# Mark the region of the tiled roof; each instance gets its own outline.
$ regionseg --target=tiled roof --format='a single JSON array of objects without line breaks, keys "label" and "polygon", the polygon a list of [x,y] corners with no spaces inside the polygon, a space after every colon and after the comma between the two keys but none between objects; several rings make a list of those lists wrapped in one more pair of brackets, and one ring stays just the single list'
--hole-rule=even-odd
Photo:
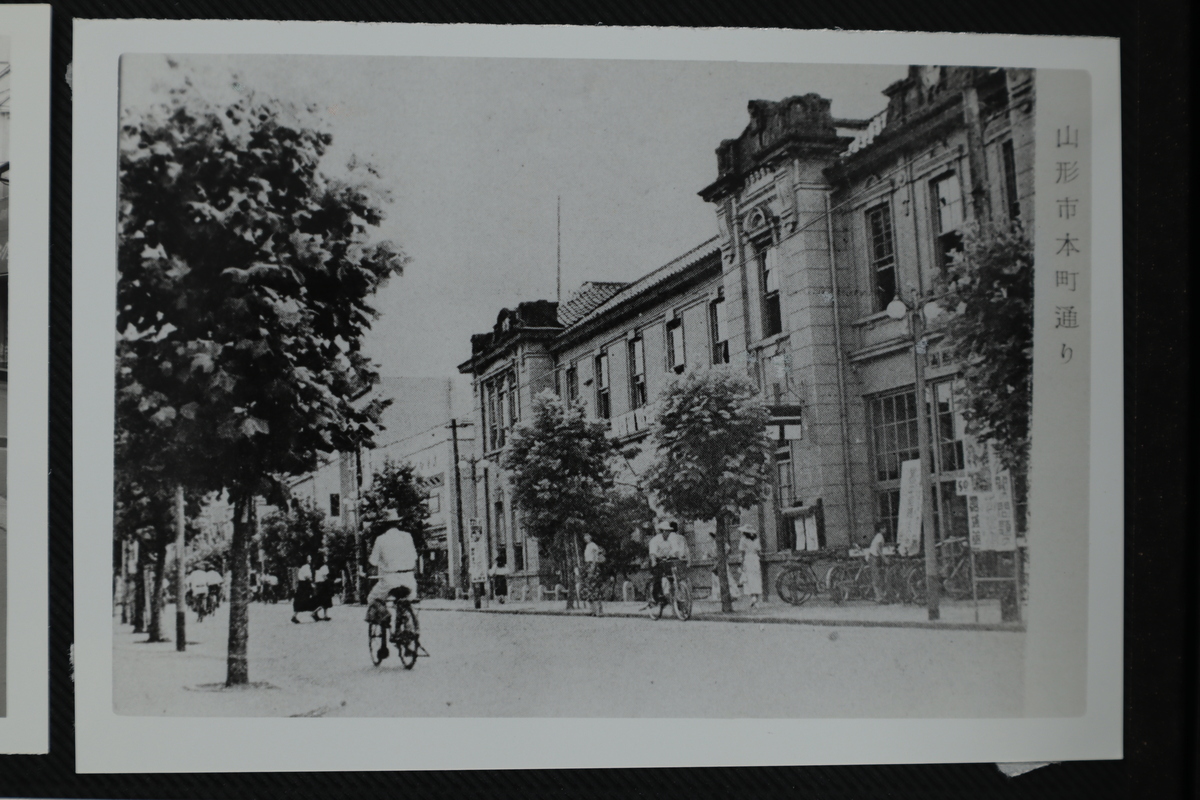
[{"label": "tiled roof", "polygon": [[866,128],[856,135],[843,154],[845,156],[851,155],[870,146],[875,139],[886,127],[888,120],[888,109],[886,108],[871,118]]},{"label": "tiled roof", "polygon": [[621,282],[603,282],[589,281],[584,283],[574,295],[564,303],[559,305],[557,314],[558,320],[564,328],[568,328],[581,319],[598,306],[603,303],[629,284]]},{"label": "tiled roof", "polygon": [[566,332],[599,318],[630,300],[681,273],[704,258],[720,252],[719,238],[715,236],[708,240],[640,278],[632,283],[625,285],[606,300],[568,326]]}]

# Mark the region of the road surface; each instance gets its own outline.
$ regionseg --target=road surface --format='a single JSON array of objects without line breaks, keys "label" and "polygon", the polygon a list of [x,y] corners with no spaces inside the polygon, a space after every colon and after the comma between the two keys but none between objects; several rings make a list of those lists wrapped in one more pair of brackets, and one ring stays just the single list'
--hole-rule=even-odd
[{"label": "road surface", "polygon": [[[1024,633],[1014,631],[942,630],[691,621],[498,614],[426,609],[421,612],[422,641],[432,656],[419,659],[413,671],[403,670],[394,655],[379,667],[370,665],[363,608],[334,606],[332,622],[292,624],[289,606],[252,604],[250,678],[287,690],[263,697],[292,697],[290,706],[273,711],[253,702],[224,715],[298,714],[296,700],[311,698],[312,713],[331,716],[704,717],[1019,717],[1023,700]],[[169,644],[145,645],[123,625],[115,628],[114,705],[119,714],[191,714],[206,701],[201,693],[180,690],[224,680],[226,608],[200,624],[189,614],[189,650],[182,656]]]}]

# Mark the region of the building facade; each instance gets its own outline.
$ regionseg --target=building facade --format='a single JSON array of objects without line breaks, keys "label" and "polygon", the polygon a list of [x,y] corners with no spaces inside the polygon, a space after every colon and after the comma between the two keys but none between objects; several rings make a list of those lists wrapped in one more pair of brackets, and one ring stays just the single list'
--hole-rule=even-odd
[{"label": "building facade", "polygon": [[[970,225],[1022,223],[1032,236],[1034,77],[1032,70],[913,66],[906,77],[883,90],[887,107],[868,120],[835,119],[830,100],[814,94],[749,103],[750,125],[717,149],[717,179],[699,193],[714,207],[718,236],[630,284],[587,284],[566,304],[535,300],[501,312],[492,332],[472,337],[472,357],[458,368],[472,377],[484,486],[471,516],[483,521],[492,553],[504,553],[518,581],[538,582],[540,571],[511,502],[499,457],[509,432],[543,388],[585,403],[590,416],[610,420],[610,436],[633,443],[647,438],[654,421],[655,399],[668,382],[692,368],[725,363],[752,376],[769,405],[774,452],[773,489],[766,501],[743,516],[762,531],[767,575],[797,550],[826,550],[864,543],[879,521],[897,536],[901,464],[918,456],[914,347],[908,321],[891,319],[884,309],[897,297],[934,320],[941,280]],[[955,493],[955,484],[982,452],[966,433],[953,386],[960,368],[942,352],[935,324],[925,340],[926,412],[929,416],[935,529],[939,537],[967,535],[966,500]],[[712,556],[711,524],[686,529],[701,570]],[[619,482],[634,485],[654,454],[645,446],[636,458],[624,464]]]}]

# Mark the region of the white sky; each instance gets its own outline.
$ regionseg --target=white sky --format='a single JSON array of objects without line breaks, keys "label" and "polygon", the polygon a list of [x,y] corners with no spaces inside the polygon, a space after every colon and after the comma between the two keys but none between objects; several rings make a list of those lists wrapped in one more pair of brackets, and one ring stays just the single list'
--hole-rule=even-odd
[{"label": "white sky", "polygon": [[831,99],[834,117],[868,117],[884,108],[883,88],[906,73],[906,67],[637,61],[289,56],[185,56],[173,70],[164,56],[124,56],[122,63],[122,107],[143,107],[159,99],[187,73],[202,95],[215,102],[234,93],[233,81],[265,97],[319,106],[325,126],[334,136],[326,171],[336,175],[352,154],[377,166],[395,195],[380,236],[396,240],[413,259],[404,276],[391,282],[375,300],[381,315],[369,337],[367,352],[381,364],[383,375],[452,375],[470,353],[469,334],[490,330],[500,309],[526,299],[555,299],[555,202],[562,195],[563,300],[585,280],[632,280],[716,234],[715,212],[696,193],[716,178],[715,149],[722,139],[737,137],[748,122],[747,101],[815,92]]}]

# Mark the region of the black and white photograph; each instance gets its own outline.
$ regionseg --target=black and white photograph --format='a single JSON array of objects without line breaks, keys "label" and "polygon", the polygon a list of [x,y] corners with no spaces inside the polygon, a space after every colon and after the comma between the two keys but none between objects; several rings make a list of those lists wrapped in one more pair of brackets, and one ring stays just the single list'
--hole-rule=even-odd
[{"label": "black and white photograph", "polygon": [[0,753],[46,753],[48,748],[46,586],[47,317],[49,160],[48,156],[49,88],[46,78],[49,59],[49,6],[13,5],[0,8]]},{"label": "black and white photograph", "polygon": [[[1088,583],[1120,577],[1120,531],[1097,521],[1094,502],[1120,503],[1120,477],[1091,469],[1112,443],[1094,438],[1095,422],[1121,409],[1098,401],[1095,387],[1120,380],[1120,364],[1099,375],[1092,359],[1101,315],[1121,300],[1099,294],[1120,270],[1097,255],[1120,227],[1093,190],[1110,177],[1097,152],[1116,141],[1093,87],[1111,75],[1048,65],[1036,47],[969,62],[961,48],[899,47],[899,58],[754,58],[621,55],[430,55],[347,47],[344,52],[297,53],[283,37],[276,52],[104,46],[111,89],[88,96],[118,123],[107,162],[77,179],[116,193],[115,214],[77,224],[76,276],[99,288],[84,319],[76,312],[77,377],[113,399],[104,414],[77,406],[76,446],[110,464],[76,500],[77,617],[81,770],[108,771],[93,737],[143,723],[163,732],[194,718],[295,725],[422,722],[439,742],[462,720],[498,731],[617,729],[648,737],[666,720],[702,731],[797,724],[847,742],[869,722],[892,736],[929,722],[950,738],[967,729],[998,761],[1022,750],[988,721],[1091,725],[1059,740],[1090,757],[1118,757],[1120,673],[1093,666],[1110,647],[1094,626],[1120,628],[1120,604],[1096,607]],[[165,761],[154,746],[111,769],[197,770],[196,761]],[[102,543],[111,544],[106,599],[97,592]],[[103,32],[91,25],[77,37],[85,56]],[[1116,686],[1116,717],[1096,690]],[[199,769],[257,768],[229,759]]]}]

